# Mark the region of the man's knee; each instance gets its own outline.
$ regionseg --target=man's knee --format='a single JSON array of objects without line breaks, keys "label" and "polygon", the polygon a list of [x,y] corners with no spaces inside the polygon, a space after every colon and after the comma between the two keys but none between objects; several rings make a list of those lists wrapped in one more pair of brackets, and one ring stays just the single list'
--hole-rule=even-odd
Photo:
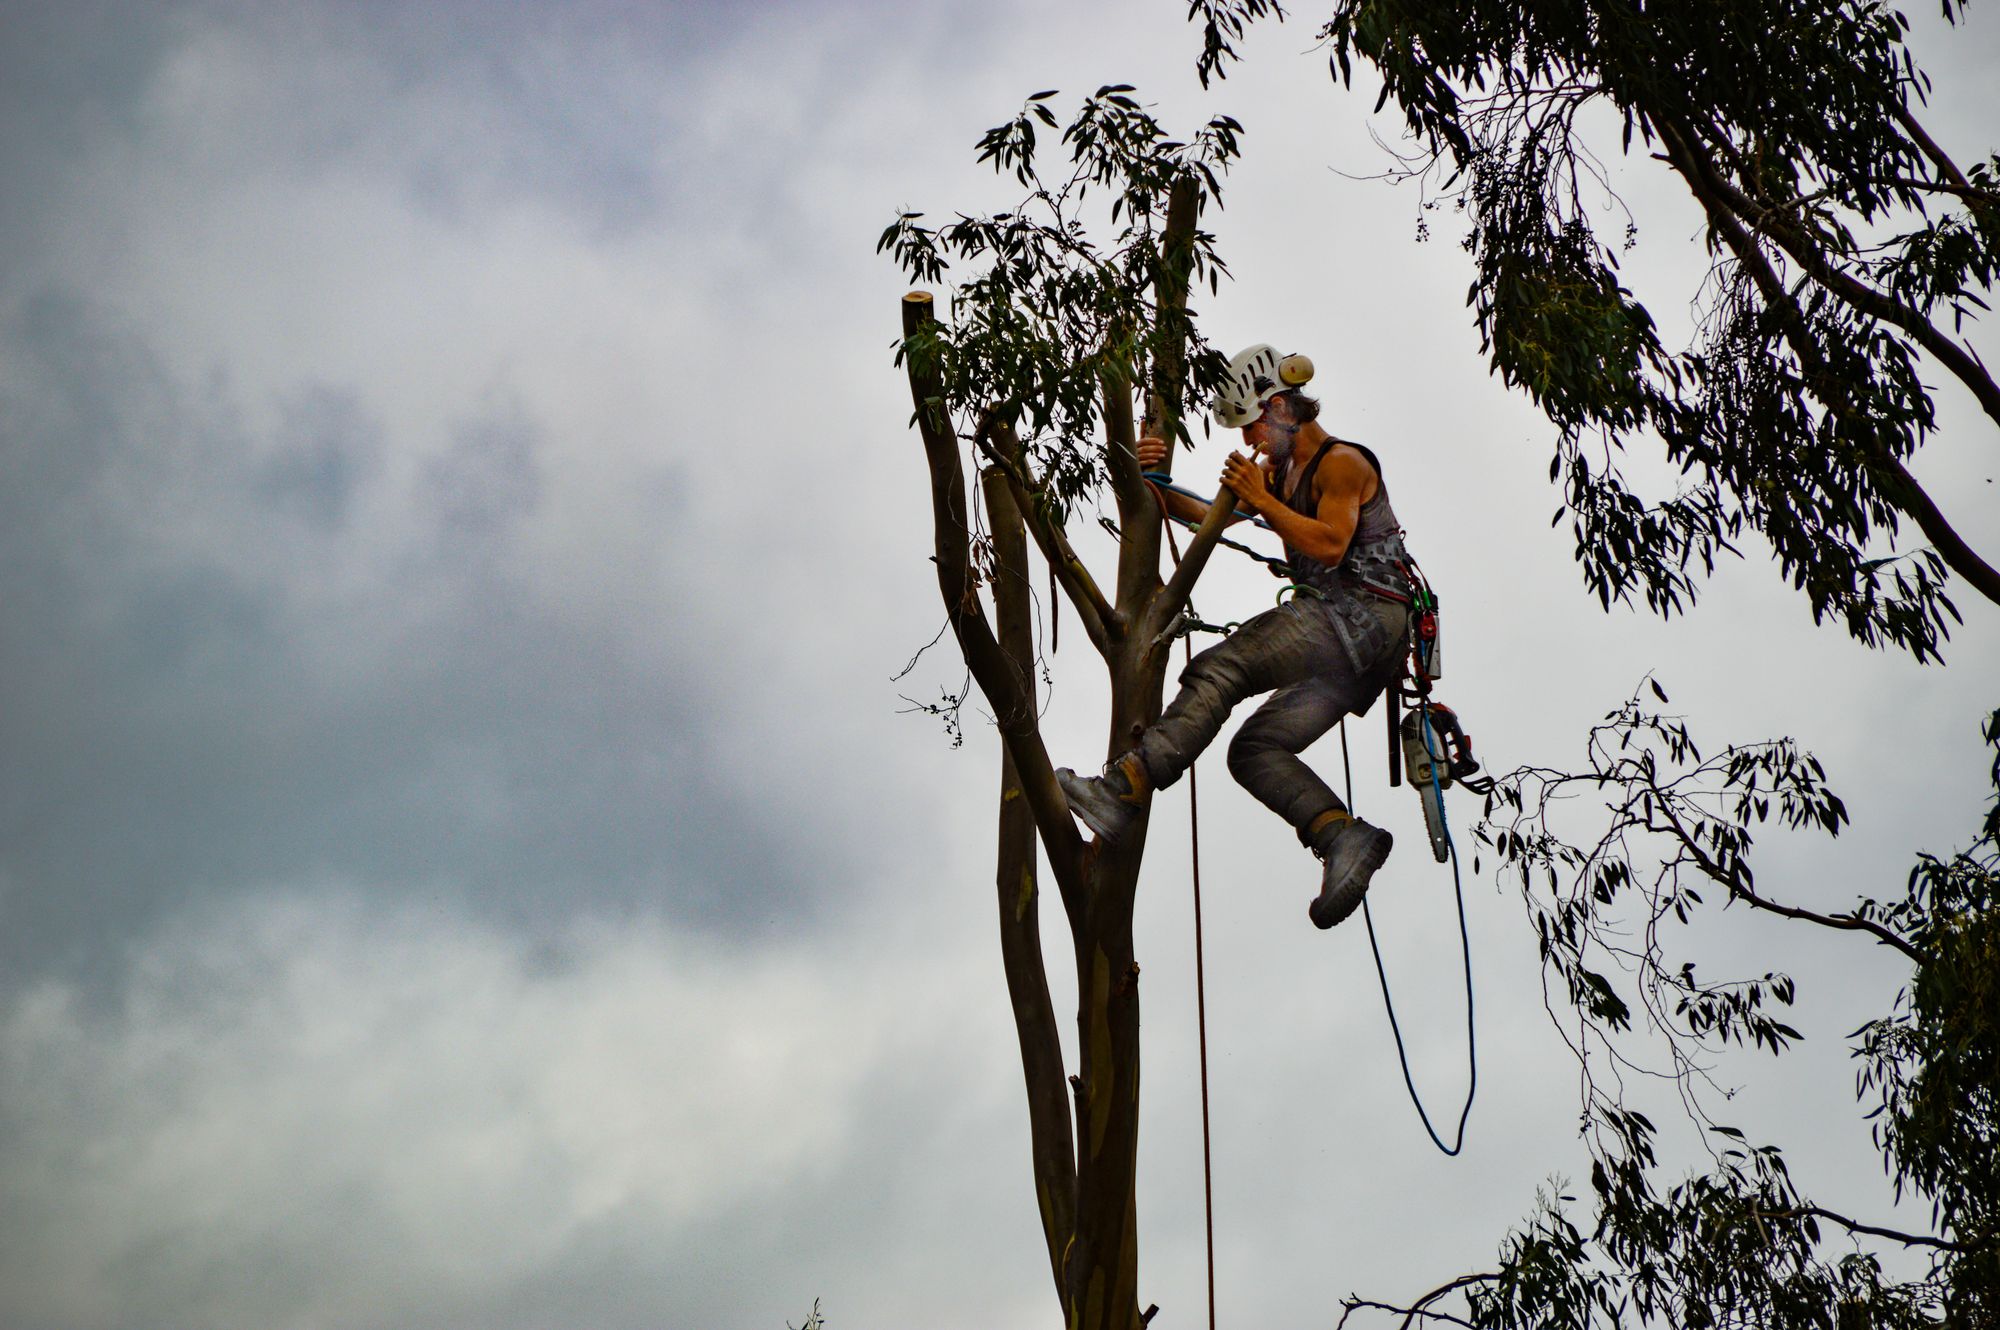
[{"label": "man's knee", "polygon": [[1254,719],[1241,726],[1227,747],[1227,766],[1233,778],[1240,784],[1251,785],[1258,769],[1271,755],[1288,751],[1278,740]]},{"label": "man's knee", "polygon": [[1178,683],[1183,689],[1196,688],[1236,702],[1249,695],[1248,674],[1225,641],[1195,655],[1178,677]]}]

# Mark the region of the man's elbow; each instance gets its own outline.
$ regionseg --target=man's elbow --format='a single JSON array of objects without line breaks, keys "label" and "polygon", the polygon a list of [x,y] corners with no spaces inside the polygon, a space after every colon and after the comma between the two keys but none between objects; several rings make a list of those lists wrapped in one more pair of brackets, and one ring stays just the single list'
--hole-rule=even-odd
[{"label": "man's elbow", "polygon": [[1304,551],[1311,559],[1329,567],[1338,566],[1344,557],[1348,547],[1347,541],[1328,538],[1316,541]]}]

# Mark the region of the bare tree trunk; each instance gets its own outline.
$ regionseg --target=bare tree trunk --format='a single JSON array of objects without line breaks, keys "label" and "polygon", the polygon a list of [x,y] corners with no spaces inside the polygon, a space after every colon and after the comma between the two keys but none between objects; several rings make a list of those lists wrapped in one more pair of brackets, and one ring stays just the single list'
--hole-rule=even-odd
[{"label": "bare tree trunk", "polygon": [[[1036,1194],[1053,1276],[1069,1330],[1139,1330],[1136,1166],[1139,1117],[1139,970],[1133,946],[1133,910],[1147,827],[1144,813],[1116,846],[1081,841],[1039,732],[1024,521],[1088,625],[1111,676],[1108,756],[1121,755],[1159,714],[1175,624],[1234,502],[1227,495],[1192,541],[1170,584],[1159,579],[1160,513],[1136,466],[1132,384],[1113,378],[1103,384],[1107,461],[1123,524],[1115,605],[1109,605],[1056,526],[1037,510],[1015,448],[1004,447],[981,482],[992,526],[994,627],[987,622],[973,563],[962,459],[938,377],[925,352],[933,320],[931,296],[913,291],[903,302],[905,364],[930,475],[939,588],[956,641],[994,714],[1003,744],[996,879],[1002,952],[1026,1082]],[[1039,941],[1036,839],[1040,838],[1071,929],[1078,989],[1078,1067],[1065,1102],[1060,1047]],[[1158,297],[1167,316],[1182,320],[1195,212],[1192,191],[1176,191],[1162,243]],[[1167,355],[1154,366],[1155,387],[1169,403],[1179,401],[1185,372],[1185,355]]]}]

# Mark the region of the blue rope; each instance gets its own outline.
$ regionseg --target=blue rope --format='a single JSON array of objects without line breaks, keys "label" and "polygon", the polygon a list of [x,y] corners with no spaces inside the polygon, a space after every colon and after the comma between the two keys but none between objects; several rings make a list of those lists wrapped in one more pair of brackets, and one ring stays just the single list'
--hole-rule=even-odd
[{"label": "blue rope", "polygon": [[[1431,756],[1431,779],[1452,867],[1461,939],[1466,998],[1469,1079],[1467,1095],[1456,1128],[1454,1143],[1447,1146],[1432,1123],[1413,1080],[1404,1039],[1401,1032],[1366,896],[1362,899],[1362,909],[1387,1014],[1407,1091],[1432,1142],[1448,1157],[1456,1157],[1463,1148],[1466,1127],[1477,1086],[1476,1039],[1474,1017],[1474,987],[1472,979],[1469,937],[1458,858],[1445,816],[1441,782],[1437,774],[1438,762],[1426,711],[1421,718],[1427,755]],[[1344,721],[1341,728],[1343,764],[1346,773],[1351,807],[1352,781]]]},{"label": "blue rope", "polygon": [[[1212,497],[1204,496],[1173,484],[1169,473],[1159,472],[1144,472],[1141,477],[1167,491],[1179,494],[1207,505],[1213,502]],[[1245,513],[1246,520],[1268,531],[1273,530],[1267,520],[1254,514]]]},{"label": "blue rope", "polygon": [[[1245,555],[1266,566],[1276,575],[1289,576],[1290,566],[1286,560],[1267,555],[1249,546],[1226,537],[1218,537],[1218,543]],[[1164,473],[1146,472],[1141,477],[1159,489],[1172,492],[1205,504],[1212,503],[1210,499],[1170,483],[1170,478]],[[1266,520],[1250,514],[1248,521],[1267,531],[1274,531]],[[1190,529],[1196,529],[1199,524],[1167,514],[1169,518]]]}]

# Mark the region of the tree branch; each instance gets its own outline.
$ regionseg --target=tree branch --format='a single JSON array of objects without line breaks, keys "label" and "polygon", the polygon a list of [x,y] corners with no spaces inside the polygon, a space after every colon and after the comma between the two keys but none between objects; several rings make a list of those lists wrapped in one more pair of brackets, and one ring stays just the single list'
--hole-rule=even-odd
[{"label": "tree branch", "polygon": [[[1199,198],[1192,178],[1182,177],[1171,190],[1153,281],[1156,313],[1153,379],[1147,410],[1147,431],[1168,442],[1169,454],[1181,428],[1180,406],[1185,390],[1189,328],[1186,310],[1193,262]],[[1160,591],[1159,568],[1163,515],[1153,488],[1144,482],[1134,453],[1119,456],[1114,443],[1112,462],[1124,534],[1121,540],[1120,609],[1134,621],[1148,617],[1146,608]],[[1122,437],[1135,443],[1130,385],[1107,385],[1107,423],[1114,441]],[[1150,638],[1140,650],[1151,651]]]},{"label": "tree branch", "polygon": [[1225,487],[1219,489],[1205,519],[1194,535],[1173,574],[1154,601],[1144,621],[1144,631],[1149,651],[1159,644],[1159,637],[1173,627],[1189,600],[1194,586],[1235,511],[1237,496]]},{"label": "tree branch", "polygon": [[[1973,188],[1964,174],[1914,117],[1905,103],[1898,99],[1893,103],[1892,112],[1894,117],[1943,176],[1953,185],[1973,196],[1981,196],[1983,192]],[[1990,193],[1985,193],[1984,197],[1991,198]]]},{"label": "tree branch", "polygon": [[1908,1246],[1923,1246],[1943,1250],[1962,1252],[1970,1250],[1967,1244],[1920,1234],[1912,1234],[1853,1220],[1838,1213],[1816,1205],[1807,1205],[1780,1211],[1759,1211],[1765,1218],[1786,1219],[1810,1216],[1829,1220],[1851,1231],[1896,1241]]},{"label": "tree branch", "polygon": [[1942,559],[1971,586],[1990,601],[2000,604],[2000,573],[1966,543],[1900,459],[1890,457],[1884,465],[1896,483],[1888,491],[1899,507],[1913,519]]},{"label": "tree branch", "polygon": [[1750,198],[1718,172],[1677,129],[1666,136],[1670,144],[1677,140],[1688,164],[1715,201],[1749,222],[1758,232],[1770,236],[1813,279],[1855,309],[1903,330],[1917,345],[1930,353],[1970,390],[1988,416],[2000,423],[2000,386],[1968,350],[1936,328],[1921,312],[1832,265],[1825,253],[1781,213]]},{"label": "tree branch", "polygon": [[1102,384],[1107,462],[1120,519],[1117,607],[1122,618],[1135,621],[1142,616],[1144,606],[1158,588],[1161,538],[1160,510],[1137,464],[1132,385],[1124,379],[1107,376]]},{"label": "tree branch", "polygon": [[[1083,895],[1082,844],[1039,732],[1037,711],[1025,677],[1004,654],[985,619],[969,560],[965,487],[956,438],[949,425],[936,372],[920,355],[906,353],[906,366],[931,478],[936,563],[941,597],[969,669],[994,710],[1001,737],[1012,754],[1052,868],[1067,905]],[[929,292],[913,292],[902,298],[905,345],[934,320]]]},{"label": "tree branch", "polygon": [[1354,1311],[1364,1309],[1380,1310],[1403,1316],[1403,1330],[1407,1330],[1420,1317],[1445,1321],[1470,1328],[1473,1323],[1456,1315],[1430,1310],[1431,1304],[1453,1293],[1475,1284],[1498,1281],[1499,1273],[1481,1272],[1459,1277],[1425,1294],[1407,1308],[1354,1297],[1343,1299],[1343,1313],[1334,1330],[1341,1330]]},{"label": "tree branch", "polygon": [[1056,579],[1077,612],[1087,635],[1099,652],[1108,655],[1112,644],[1122,637],[1123,624],[1058,524],[1050,522],[1023,464],[1021,443],[1012,426],[1000,421],[992,425],[990,433],[1001,442],[999,449],[984,448],[989,459],[1005,473],[1017,508]]},{"label": "tree branch", "polygon": [[1921,950],[1895,932],[1876,922],[1853,915],[1825,915],[1798,907],[1784,905],[1764,897],[1737,881],[1719,879],[1725,882],[1732,896],[1757,909],[1795,920],[1811,922],[1837,930],[1866,932],[1901,952],[1920,965],[1928,959]]},{"label": "tree branch", "polygon": [[1443,1321],[1476,1330],[1473,1322],[1453,1314],[1420,1307],[1406,1307],[1359,1298],[1343,1299],[1343,1315],[1337,1323],[1335,1330],[1343,1330],[1349,1315],[1358,1310],[1379,1310],[1403,1317],[1403,1330],[1407,1330],[1419,1317]]},{"label": "tree branch", "polygon": [[[1823,360],[1806,327],[1803,316],[1760,247],[1746,231],[1722,192],[1730,188],[1701,160],[1680,130],[1661,124],[1662,140],[1668,147],[1669,158],[1704,207],[1713,227],[1748,271],[1767,304],[1778,314],[1788,344],[1809,372],[1824,373]],[[2000,574],[1966,544],[1900,460],[1878,447],[1871,450],[1871,460],[1893,480],[1887,496],[1917,524],[1949,567],[1988,600],[2000,605]],[[1995,389],[1995,410],[2000,410],[2000,388]]]},{"label": "tree branch", "polygon": [[1175,448],[1183,426],[1182,410],[1186,393],[1187,362],[1186,309],[1193,266],[1198,197],[1193,181],[1182,177],[1172,188],[1161,244],[1161,266],[1154,288],[1159,323],[1178,335],[1158,348],[1152,367],[1151,389],[1146,416],[1146,432],[1165,441],[1169,449],[1164,468],[1170,473]]},{"label": "tree branch", "polygon": [[[1010,749],[1003,745],[996,873],[1001,951],[1017,1033],[1028,1100],[1032,1169],[1051,1271],[1059,1300],[1065,1288],[1062,1258],[1075,1231],[1077,1178],[1060,1038],[1040,944],[1034,819]],[[1032,678],[1034,665],[1023,523],[1006,474],[993,468],[981,477],[995,546],[994,600],[1000,647],[1023,677]]]},{"label": "tree branch", "polygon": [[1725,868],[1701,848],[1696,838],[1674,812],[1667,794],[1655,783],[1647,781],[1660,822],[1650,816],[1641,823],[1649,830],[1670,835],[1684,847],[1702,873],[1725,888],[1731,896],[1755,908],[1787,918],[1814,923],[1836,930],[1866,932],[1898,950],[1920,965],[1928,960],[1925,954],[1901,935],[1876,922],[1853,915],[1826,915],[1764,898],[1747,884],[1745,867],[1740,857],[1731,868]]}]

